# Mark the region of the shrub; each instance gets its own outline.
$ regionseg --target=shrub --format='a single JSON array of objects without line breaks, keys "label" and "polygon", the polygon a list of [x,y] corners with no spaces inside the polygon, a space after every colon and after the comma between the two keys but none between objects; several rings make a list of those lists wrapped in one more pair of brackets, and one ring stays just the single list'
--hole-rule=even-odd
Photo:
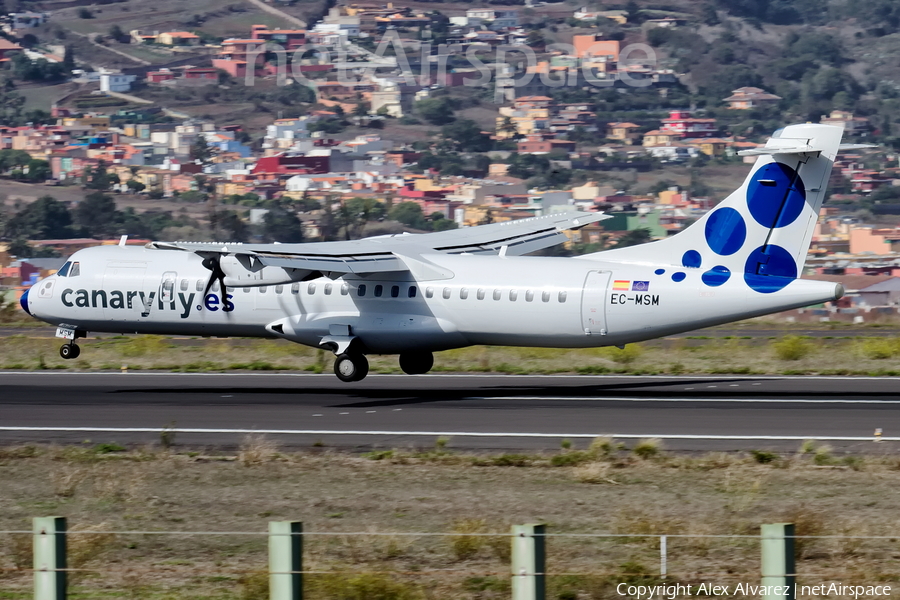
[{"label": "shrub", "polygon": [[827,445],[823,445],[815,449],[813,460],[814,464],[821,466],[824,466],[834,464],[834,460],[831,454],[831,448]]},{"label": "shrub", "polygon": [[780,360],[789,361],[795,361],[807,357],[813,350],[813,345],[798,336],[785,336],[780,340],[773,342],[772,346],[776,355]]},{"label": "shrub", "polygon": [[612,482],[607,475],[611,467],[609,463],[593,462],[576,467],[573,472],[575,479],[580,482],[592,484],[607,483]]},{"label": "shrub", "polygon": [[245,466],[251,466],[260,464],[271,461],[278,455],[277,448],[277,444],[273,441],[268,439],[263,435],[249,435],[244,438],[238,454],[238,460]]},{"label": "shrub", "polygon": [[455,535],[450,537],[451,548],[456,559],[461,561],[471,559],[486,545],[487,537],[483,536],[470,535],[476,533],[485,533],[487,529],[486,521],[482,519],[464,519],[454,523],[452,531],[460,535]]},{"label": "shrub", "polygon": [[642,348],[636,344],[628,344],[618,351],[614,351],[610,354],[609,358],[617,363],[626,365],[634,363],[643,353]]},{"label": "shrub", "polygon": [[640,440],[635,446],[632,451],[635,455],[642,459],[648,460],[658,456],[660,454],[662,445],[659,439],[646,439],[644,440]]},{"label": "shrub", "polygon": [[775,462],[778,458],[778,454],[773,452],[758,450],[751,450],[751,454],[756,462],[762,464],[767,464]]},{"label": "shrub", "polygon": [[616,443],[613,438],[600,436],[594,439],[591,443],[589,451],[595,458],[609,458],[622,448],[622,444]]},{"label": "shrub", "polygon": [[94,451],[100,454],[106,454],[110,453],[123,452],[127,450],[126,448],[114,442],[110,443],[103,443],[99,444],[94,447]]},{"label": "shrub", "polygon": [[883,338],[870,338],[860,342],[858,348],[861,354],[866,358],[879,360],[891,358],[895,354],[896,350],[894,343],[891,340]]},{"label": "shrub", "polygon": [[269,573],[265,570],[258,570],[241,576],[238,581],[241,587],[240,600],[268,600],[270,596],[269,585]]},{"label": "shrub", "polygon": [[343,573],[321,575],[312,575],[306,576],[307,588],[310,598],[323,598],[339,600],[416,600],[422,597],[420,590],[412,585],[397,581],[389,575],[378,573],[365,573],[350,575]]},{"label": "shrub", "polygon": [[551,458],[551,465],[555,467],[574,466],[583,464],[592,460],[593,456],[589,452],[579,451],[574,451],[570,452],[567,452],[556,455]]}]

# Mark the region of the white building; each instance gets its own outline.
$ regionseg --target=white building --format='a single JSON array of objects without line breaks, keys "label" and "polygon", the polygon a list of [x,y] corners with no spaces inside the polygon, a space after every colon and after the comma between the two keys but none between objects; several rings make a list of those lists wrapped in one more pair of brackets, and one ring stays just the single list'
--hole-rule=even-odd
[{"label": "white building", "polygon": [[[467,19],[477,20],[489,22],[489,27],[494,30],[498,30],[518,27],[519,23],[518,14],[518,10],[501,10],[478,8],[468,9],[466,15]],[[472,25],[472,22],[468,22],[467,25]]]},{"label": "white building", "polygon": [[117,92],[119,93],[131,91],[131,84],[138,78],[134,75],[127,75],[120,73],[102,73],[100,76],[100,89],[104,92]]}]

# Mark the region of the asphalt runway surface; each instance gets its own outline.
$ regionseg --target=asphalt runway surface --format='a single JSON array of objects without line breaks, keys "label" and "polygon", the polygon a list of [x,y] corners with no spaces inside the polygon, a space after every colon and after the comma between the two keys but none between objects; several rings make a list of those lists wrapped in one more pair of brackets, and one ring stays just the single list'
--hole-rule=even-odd
[{"label": "asphalt runway surface", "polygon": [[[330,374],[230,374],[0,372],[0,427],[179,428],[263,430],[303,430],[307,433],[268,434],[286,447],[307,447],[316,444],[350,449],[432,447],[438,433],[504,434],[479,437],[453,435],[448,447],[493,450],[557,449],[563,438],[573,436],[574,447],[585,447],[593,435],[663,436],[666,449],[694,451],[766,448],[796,450],[804,437],[860,437],[864,440],[827,442],[833,447],[862,452],[900,450],[900,442],[873,443],[874,431],[880,427],[885,437],[900,437],[900,379],[832,377],[671,376],[648,377],[456,375],[374,375],[359,383],[344,384]],[[31,442],[116,442],[126,444],[159,443],[159,432],[35,431],[0,431],[0,444]],[[179,446],[236,448],[245,433],[177,433],[174,440]],[[797,436],[797,440],[739,440],[665,439],[669,436]],[[326,431],[357,431],[350,435],[317,433]],[[550,437],[519,437],[511,434],[543,434]],[[421,436],[393,432],[425,432]]]}]

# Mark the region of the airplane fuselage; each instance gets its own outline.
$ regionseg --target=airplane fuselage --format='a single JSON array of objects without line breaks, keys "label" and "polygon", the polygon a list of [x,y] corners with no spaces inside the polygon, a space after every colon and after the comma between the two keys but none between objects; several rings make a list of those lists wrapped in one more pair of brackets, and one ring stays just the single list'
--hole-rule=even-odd
[{"label": "airplane fuselage", "polygon": [[316,348],[336,328],[348,328],[364,345],[366,353],[381,354],[441,350],[479,344],[571,348],[619,345],[834,299],[841,294],[834,284],[796,279],[777,294],[763,295],[750,291],[737,275],[714,287],[703,282],[701,270],[661,265],[613,263],[589,259],[436,254],[427,256],[444,274],[419,280],[410,272],[349,275],[269,286],[228,288],[224,294],[217,285],[204,294],[210,274],[197,254],[132,247],[108,246],[82,250],[71,257],[70,262],[79,264],[77,276],[52,276],[34,285],[27,301],[33,315],[54,325],[82,331],[228,337],[235,336],[282,338]]}]

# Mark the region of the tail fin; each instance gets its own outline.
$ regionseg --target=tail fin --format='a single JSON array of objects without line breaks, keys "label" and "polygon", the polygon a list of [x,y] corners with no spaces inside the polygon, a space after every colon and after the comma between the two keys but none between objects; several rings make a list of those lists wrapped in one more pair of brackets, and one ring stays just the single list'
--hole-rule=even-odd
[{"label": "tail fin", "polygon": [[668,239],[642,245],[597,253],[591,258],[618,262],[674,265],[679,267],[708,269],[701,278],[708,285],[721,285],[733,274],[742,274],[748,286],[759,293],[771,293],[783,288],[801,273],[844,129],[832,125],[802,124],[789,126],[775,133],[765,147],[746,153],[759,156],[751,172],[740,187],[706,215],[682,232]]}]

